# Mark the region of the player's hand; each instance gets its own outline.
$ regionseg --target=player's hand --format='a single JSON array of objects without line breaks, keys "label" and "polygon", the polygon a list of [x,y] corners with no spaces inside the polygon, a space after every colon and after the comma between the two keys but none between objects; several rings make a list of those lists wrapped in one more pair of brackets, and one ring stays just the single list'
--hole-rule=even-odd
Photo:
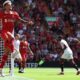
[{"label": "player's hand", "polygon": [[28,23],[29,25],[33,25],[35,23],[33,21],[29,21]]}]

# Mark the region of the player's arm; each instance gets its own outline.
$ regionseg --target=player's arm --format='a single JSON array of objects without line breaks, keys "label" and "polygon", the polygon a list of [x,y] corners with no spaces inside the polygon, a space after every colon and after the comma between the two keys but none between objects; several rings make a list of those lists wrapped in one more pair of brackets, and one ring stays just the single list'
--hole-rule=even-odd
[{"label": "player's arm", "polygon": [[31,55],[33,55],[33,53],[31,49],[29,43],[28,46],[28,50]]},{"label": "player's arm", "polygon": [[62,47],[63,51],[67,48],[64,44],[64,48],[63,49]]},{"label": "player's arm", "polygon": [[21,22],[25,24],[28,24],[33,25],[33,21],[29,20],[30,21],[26,20],[25,20],[20,17],[19,20],[19,22]]},{"label": "player's arm", "polygon": [[34,25],[32,24],[34,24],[33,21],[29,20],[25,20],[21,18],[17,12],[15,12],[15,15],[16,21],[26,24]]},{"label": "player's arm", "polygon": [[17,12],[15,13],[16,15],[15,16],[17,21],[25,24],[33,25],[34,24],[33,21],[29,20],[25,20],[21,18]]},{"label": "player's arm", "polygon": [[78,39],[74,40],[79,44],[80,44],[80,40]]},{"label": "player's arm", "polygon": [[62,42],[60,42],[61,47],[63,51],[67,48],[65,44]]}]

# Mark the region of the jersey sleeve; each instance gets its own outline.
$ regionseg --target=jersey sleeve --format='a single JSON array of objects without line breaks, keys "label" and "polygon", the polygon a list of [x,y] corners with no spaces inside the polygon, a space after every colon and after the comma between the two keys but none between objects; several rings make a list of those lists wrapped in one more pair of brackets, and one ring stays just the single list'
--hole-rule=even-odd
[{"label": "jersey sleeve", "polygon": [[21,19],[20,18],[19,14],[16,12],[14,12],[15,18],[17,20]]},{"label": "jersey sleeve", "polygon": [[61,39],[60,44],[63,50],[64,46],[66,46],[64,40],[62,40]]}]

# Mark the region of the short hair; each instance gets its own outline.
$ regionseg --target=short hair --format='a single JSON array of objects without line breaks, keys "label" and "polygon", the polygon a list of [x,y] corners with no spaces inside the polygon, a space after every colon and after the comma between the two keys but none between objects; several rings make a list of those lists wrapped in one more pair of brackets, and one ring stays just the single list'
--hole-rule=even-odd
[{"label": "short hair", "polygon": [[17,35],[20,39],[20,34],[15,34],[16,37]]},{"label": "short hair", "polygon": [[12,2],[9,0],[6,0],[3,4],[4,7],[7,3],[8,4],[12,5]]}]

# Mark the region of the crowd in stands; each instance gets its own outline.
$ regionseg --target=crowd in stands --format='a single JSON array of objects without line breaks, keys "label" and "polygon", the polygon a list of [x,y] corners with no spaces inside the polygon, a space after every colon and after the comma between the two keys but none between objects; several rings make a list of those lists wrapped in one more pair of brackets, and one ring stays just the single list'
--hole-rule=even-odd
[{"label": "crowd in stands", "polygon": [[[30,46],[34,54],[34,59],[35,61],[39,61],[41,58],[45,57],[47,61],[54,60],[52,61],[58,60],[59,55],[61,51],[60,52],[59,45],[57,45],[57,40],[56,40],[59,35],[63,35],[69,44],[72,49],[74,53],[74,58],[79,60],[80,62],[80,43],[76,42],[79,40],[80,40],[80,10],[79,12],[80,8],[79,9],[80,5],[80,0],[12,0],[13,4],[13,9],[17,11],[23,19],[30,20],[32,20],[34,23],[34,25],[32,26],[20,23],[15,23],[16,25],[15,24],[15,29],[16,33],[18,33],[22,36],[20,37],[26,36],[27,40],[30,44]],[[46,16],[47,18],[51,18],[55,19],[54,21],[50,22],[47,21]],[[5,0],[0,0],[1,1],[3,2]],[[2,5],[1,3],[0,6]],[[1,10],[1,6],[0,8]]]}]

